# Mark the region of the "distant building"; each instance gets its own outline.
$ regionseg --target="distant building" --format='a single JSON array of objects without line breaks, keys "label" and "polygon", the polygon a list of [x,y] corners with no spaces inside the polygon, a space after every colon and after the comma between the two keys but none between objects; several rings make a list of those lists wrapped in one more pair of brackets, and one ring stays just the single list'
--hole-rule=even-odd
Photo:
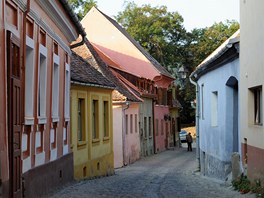
[{"label": "distant building", "polygon": [[245,169],[251,181],[260,179],[263,185],[264,179],[264,140],[263,113],[263,94],[264,72],[263,41],[264,37],[263,33],[264,29],[263,19],[264,15],[264,1],[250,1],[240,0],[240,25],[241,33],[240,56],[240,91],[239,95],[240,101],[240,117],[241,143],[243,154],[241,158]]},{"label": "distant building", "polygon": [[231,156],[233,152],[241,152],[239,142],[239,123],[238,119],[239,107],[239,98],[238,94],[239,80],[239,30],[238,30],[199,65],[191,75],[191,77],[197,84],[198,94],[196,98],[198,111],[198,119],[196,124],[198,129],[197,134],[199,138],[197,142],[199,159],[200,159],[201,173],[207,176],[224,180],[231,171]]},{"label": "distant building", "polygon": [[93,67],[79,56],[73,52],[73,56],[71,66],[71,145],[74,156],[74,177],[77,179],[89,178],[97,176],[113,175],[114,171],[113,134],[112,96],[112,92],[115,86]]},{"label": "distant building", "polygon": [[114,20],[95,8],[92,8],[83,19],[81,22],[86,29],[87,37],[103,61],[106,62],[109,67],[112,71],[128,81],[131,84],[130,89],[138,92],[142,102],[140,103],[138,120],[140,140],[141,156],[147,156],[159,151],[165,150],[169,144],[169,135],[171,132],[171,120],[169,114],[169,108],[167,104],[167,91],[169,86],[172,82],[175,79],[151,56]]},{"label": "distant building", "polygon": [[66,0],[43,1],[39,0],[24,1],[20,0],[5,0],[0,2],[0,40],[0,90],[1,94],[0,99],[0,185],[0,197],[37,197],[72,180],[73,176],[73,156],[70,150],[69,131],[70,114],[69,109],[70,75],[71,53],[70,44],[78,38],[79,34],[86,35]]}]

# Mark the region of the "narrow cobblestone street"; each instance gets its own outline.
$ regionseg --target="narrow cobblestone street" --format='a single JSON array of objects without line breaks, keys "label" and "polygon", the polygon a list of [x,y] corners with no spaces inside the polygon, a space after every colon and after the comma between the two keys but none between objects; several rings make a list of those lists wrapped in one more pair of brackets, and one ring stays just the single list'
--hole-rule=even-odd
[{"label": "narrow cobblestone street", "polygon": [[73,183],[51,195],[46,197],[58,198],[89,197],[95,198],[100,197],[138,197],[161,198],[203,198],[207,197],[212,198],[239,198],[237,197],[252,198],[256,196],[253,194],[249,194],[243,195],[236,191],[232,191],[232,187],[228,187],[222,182],[206,178],[195,172],[196,167],[195,148],[193,152],[187,152],[185,147],[180,149],[166,151],[159,154],[144,158],[137,162],[127,167],[115,170],[115,176],[106,177],[90,180],[86,180]]}]

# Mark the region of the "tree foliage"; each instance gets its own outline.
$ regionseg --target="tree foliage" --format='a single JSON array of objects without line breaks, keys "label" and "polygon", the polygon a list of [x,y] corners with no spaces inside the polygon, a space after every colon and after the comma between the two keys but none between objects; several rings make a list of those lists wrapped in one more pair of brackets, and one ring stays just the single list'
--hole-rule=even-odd
[{"label": "tree foliage", "polygon": [[183,123],[189,123],[194,122],[195,116],[195,112],[190,103],[195,100],[195,87],[191,85],[188,79],[180,79],[177,72],[180,67],[183,66],[189,71],[189,74],[211,53],[228,38],[240,27],[237,21],[229,21],[216,23],[209,27],[197,29],[199,28],[194,29],[190,32],[186,31],[183,25],[183,17],[177,12],[168,12],[167,6],[153,7],[149,5],[138,6],[133,2],[126,2],[124,11],[118,13],[116,19],[127,31],[131,36],[143,46],[146,50],[175,76],[179,85],[178,98],[183,107],[181,111],[181,118]]},{"label": "tree foliage", "polygon": [[77,15],[80,21],[83,17],[84,17],[93,6],[97,7],[97,1],[91,0],[68,0],[68,1],[73,8]]},{"label": "tree foliage", "polygon": [[181,53],[184,45],[186,31],[183,26],[183,18],[179,13],[175,12],[168,12],[166,6],[154,7],[149,6],[151,5],[143,5],[142,7],[138,7],[134,2],[127,2],[125,8],[124,12],[119,12],[115,19],[129,32],[129,34],[137,41],[155,58],[164,66],[170,66],[172,62],[173,64],[182,61],[178,60],[179,56],[174,56],[174,54]]}]

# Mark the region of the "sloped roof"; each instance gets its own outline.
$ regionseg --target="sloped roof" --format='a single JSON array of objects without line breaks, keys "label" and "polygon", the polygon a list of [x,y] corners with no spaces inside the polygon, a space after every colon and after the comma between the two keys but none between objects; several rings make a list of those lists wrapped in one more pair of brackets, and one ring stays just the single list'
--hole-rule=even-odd
[{"label": "sloped roof", "polygon": [[70,5],[69,6],[68,0],[59,0],[63,7],[66,11],[66,12],[70,17],[70,18],[77,28],[80,35],[81,34],[82,36],[86,36],[86,33],[83,28],[77,16],[74,12]]},{"label": "sloped roof", "polygon": [[239,52],[236,48],[240,41],[240,30],[237,30],[233,35],[224,42],[214,51],[204,60],[196,67],[195,72],[194,70],[190,76],[190,77],[194,77],[196,79],[201,78],[199,77],[210,71],[224,65],[227,61],[233,60],[233,58],[238,57]]},{"label": "sloped roof", "polygon": [[[126,70],[127,72],[139,77],[144,77],[144,78],[153,80],[157,76],[165,76],[173,80],[174,79],[167,70],[156,61],[149,53],[144,50],[142,46],[131,37],[124,28],[123,28],[114,20],[96,8],[94,6],[86,15],[81,22],[86,29],[87,36],[93,46],[103,54],[106,61],[110,61],[115,63],[114,66],[122,67],[122,70]],[[93,26],[93,29],[89,29],[90,26]]]},{"label": "sloped roof", "polygon": [[[131,90],[127,89],[127,88],[112,72],[108,66],[100,57],[91,44],[88,40],[89,39],[85,39],[85,44],[76,48],[73,49],[76,53],[83,57],[84,59],[92,64],[92,66],[102,73],[102,75],[108,79],[111,83],[115,85],[115,87],[116,91],[113,92],[113,101],[122,101],[127,100],[133,102],[141,102],[142,100],[137,96],[141,95],[135,91],[132,94]],[[117,90],[119,93],[116,92]]]},{"label": "sloped roof", "polygon": [[169,72],[153,57],[133,38],[129,35],[127,31],[122,27],[114,20],[110,17],[105,14],[98,9],[98,11],[104,15],[117,29],[129,39],[132,44],[136,46],[139,51],[154,65],[159,72],[159,73],[168,77],[173,78]]},{"label": "sloped roof", "polygon": [[74,52],[72,52],[71,67],[71,79],[72,83],[80,84],[90,86],[100,87],[105,88],[114,89],[115,87],[115,85],[106,78],[99,72],[86,61],[81,57]]}]

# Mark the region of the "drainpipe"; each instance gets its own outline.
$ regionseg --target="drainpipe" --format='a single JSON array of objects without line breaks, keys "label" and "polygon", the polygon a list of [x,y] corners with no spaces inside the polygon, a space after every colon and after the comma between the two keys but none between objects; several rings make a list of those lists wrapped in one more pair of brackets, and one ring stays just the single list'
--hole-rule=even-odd
[{"label": "drainpipe", "polygon": [[123,119],[122,124],[122,139],[123,155],[123,166],[126,166],[127,164],[125,159],[126,155],[126,151],[125,153],[126,149],[126,124],[125,120],[126,116],[125,115],[125,111],[129,108],[130,104],[128,101],[124,104],[127,105],[123,108],[122,106],[122,121]]},{"label": "drainpipe", "polygon": [[199,142],[200,144],[199,135],[199,109],[200,109],[199,105],[200,101],[199,96],[199,87],[197,83],[193,79],[192,81],[193,74],[193,72],[189,77],[190,82],[194,85],[195,85],[196,89],[196,154],[198,166],[198,171],[200,171],[200,149]]},{"label": "drainpipe", "polygon": [[82,35],[82,40],[79,42],[72,45],[70,45],[71,50],[72,49],[75,48],[84,44],[85,40],[85,35],[82,34],[81,37]]}]

